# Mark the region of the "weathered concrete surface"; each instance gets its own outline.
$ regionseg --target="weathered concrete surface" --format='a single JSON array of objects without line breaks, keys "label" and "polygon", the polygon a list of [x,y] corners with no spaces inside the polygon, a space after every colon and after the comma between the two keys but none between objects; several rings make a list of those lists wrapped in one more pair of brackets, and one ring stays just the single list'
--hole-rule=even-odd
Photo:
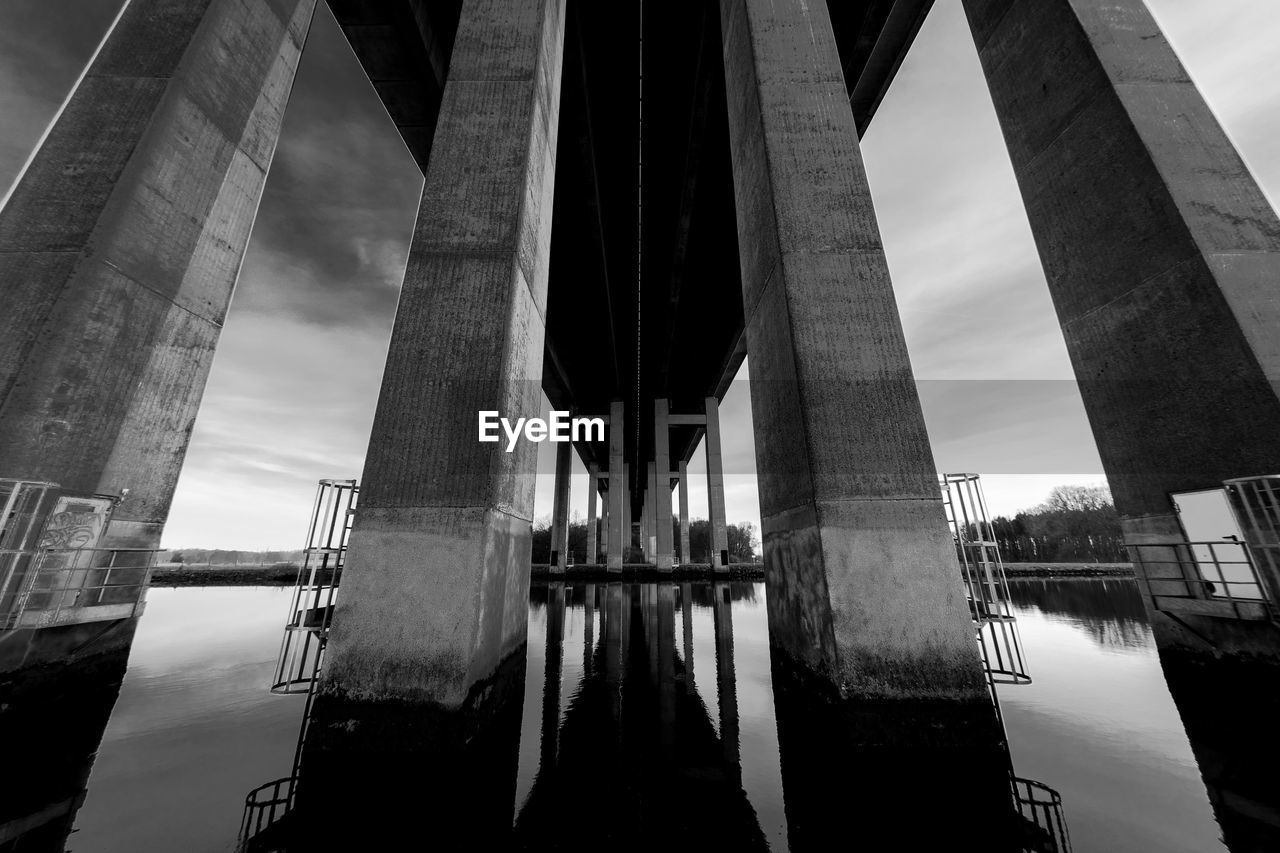
[{"label": "weathered concrete surface", "polygon": [[549,558],[553,571],[563,569],[568,560],[569,522],[571,483],[572,445],[567,441],[556,446],[556,458],[552,516],[551,525],[551,553]]},{"label": "weathered concrete surface", "polygon": [[609,529],[606,562],[610,571],[621,572],[624,555],[629,541],[630,519],[626,514],[626,494],[630,491],[624,468],[625,437],[623,428],[625,407],[621,401],[612,401],[610,409],[610,419],[608,428],[610,452],[608,502]]},{"label": "weathered concrete surface", "polygon": [[324,692],[358,698],[401,698],[461,710],[471,689],[524,647],[537,444],[525,441],[508,454],[502,444],[476,441],[476,411],[493,409],[510,418],[539,416],[549,248],[564,20],[562,0],[472,1],[464,5],[367,456],[361,498],[325,666]]},{"label": "weathered concrete surface", "polygon": [[[1112,492],[1130,544],[1174,541],[1183,538],[1168,493],[1221,486],[1223,479],[1280,471],[1280,446],[1274,426],[1280,417],[1280,221],[1141,0],[1053,0],[1035,5],[996,0],[965,0],[965,6]],[[1156,588],[1169,583],[1149,565],[1139,578]]]},{"label": "weathered concrete surface", "polygon": [[726,567],[728,561],[724,559],[727,549],[727,518],[724,487],[723,458],[717,398],[710,397],[705,400],[706,427],[704,441],[706,455],[710,553],[707,558],[711,565],[720,568]]},{"label": "weathered concrete surface", "polygon": [[116,511],[104,545],[152,547],[158,543],[272,156],[316,0],[132,0],[0,214],[0,287],[5,295],[0,318],[0,471],[5,476],[55,481],[70,489],[109,493],[130,489],[130,498]]},{"label": "weathered concrete surface", "polygon": [[657,399],[654,403],[655,432],[654,437],[656,475],[654,497],[654,509],[656,532],[656,566],[662,570],[670,570],[674,563],[674,550],[670,478],[669,401],[665,399]]},{"label": "weathered concrete surface", "polygon": [[679,480],[678,484],[680,511],[679,517],[680,533],[680,562],[686,564],[691,563],[690,548],[690,534],[689,517],[688,478],[687,462],[682,460],[679,464]]},{"label": "weathered concrete surface", "polygon": [[[965,605],[927,439],[825,4],[796,0],[722,2],[721,13],[731,142],[762,519],[771,643],[803,669],[852,697],[939,697],[973,699],[985,693],[969,612]],[[709,450],[715,408],[707,401]]]},{"label": "weathered concrete surface", "polygon": [[597,542],[597,503],[599,482],[598,477],[598,465],[593,462],[588,464],[587,523],[586,549],[585,562],[593,564],[597,562],[598,549]]}]

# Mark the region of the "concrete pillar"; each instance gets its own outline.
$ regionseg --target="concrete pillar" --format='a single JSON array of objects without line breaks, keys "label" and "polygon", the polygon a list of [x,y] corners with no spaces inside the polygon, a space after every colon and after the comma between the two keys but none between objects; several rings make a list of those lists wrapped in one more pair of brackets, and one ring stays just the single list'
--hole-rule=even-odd
[{"label": "concrete pillar", "polygon": [[639,545],[647,561],[649,553],[647,542],[648,536],[648,518],[647,511],[646,492],[642,491],[641,498],[638,541],[639,539]]},{"label": "concrete pillar", "polygon": [[627,559],[627,555],[633,544],[634,532],[632,518],[633,520],[632,495],[630,481],[630,463],[623,463],[623,501],[622,540],[621,544],[623,559]]},{"label": "concrete pillar", "polygon": [[654,406],[654,436],[656,476],[655,501],[656,545],[657,569],[670,570],[674,564],[674,551],[671,498],[669,436],[669,402],[665,399],[656,399]]},{"label": "concrete pillar", "polygon": [[477,442],[476,411],[495,410],[512,419],[539,416],[551,216],[564,18],[563,0],[514,0],[500,4],[470,0],[463,5],[362,481],[362,493],[325,662],[325,690],[371,699],[387,697],[427,701],[460,710],[505,658],[524,655],[537,444],[523,440],[508,454],[503,444]]},{"label": "concrete pillar", "polygon": [[[1024,3],[965,0],[964,4],[1117,509],[1129,544],[1178,541],[1183,538],[1168,494],[1221,486],[1223,479],[1280,471],[1280,445],[1274,434],[1280,419],[1280,304],[1274,284],[1280,279],[1280,220],[1141,0],[1049,0],[1030,11]],[[1183,594],[1182,583],[1148,576],[1150,591]],[[1156,619],[1157,639],[1174,630],[1174,624]],[[1204,629],[1216,623],[1191,617]]]},{"label": "concrete pillar", "polygon": [[607,490],[601,503],[600,538],[598,553],[604,555],[606,562],[611,551],[611,541],[610,530],[612,522],[610,510],[611,496]]},{"label": "concrete pillar", "polygon": [[590,564],[597,564],[597,500],[598,478],[598,465],[593,462],[588,464],[588,492],[587,531],[585,563]]},{"label": "concrete pillar", "polygon": [[645,504],[647,512],[646,519],[647,523],[646,534],[647,549],[646,553],[648,560],[656,565],[660,565],[658,556],[659,502],[662,490],[658,481],[657,467],[655,461],[650,461],[647,466],[648,478],[648,484]]},{"label": "concrete pillar", "polygon": [[563,442],[556,445],[556,460],[551,529],[551,550],[549,558],[552,572],[562,572],[569,561],[568,554],[569,520],[571,488],[572,443]]},{"label": "concrete pillar", "polygon": [[116,510],[104,544],[152,548],[158,544],[272,157],[315,0],[248,3],[229,0],[134,0],[125,9],[0,213],[0,476],[55,481],[70,489],[114,494],[128,487],[130,498]]},{"label": "concrete pillar", "polygon": [[683,565],[691,563],[690,551],[688,479],[687,462],[681,460],[679,464],[679,476],[678,487],[679,491],[680,561]]},{"label": "concrete pillar", "polygon": [[606,558],[608,571],[621,572],[626,547],[629,520],[626,516],[626,496],[629,490],[624,465],[624,402],[613,401],[610,408],[609,435],[610,457],[609,469],[608,516],[610,525]]},{"label": "concrete pillar", "polygon": [[727,566],[727,528],[720,426],[718,415],[718,400],[712,396],[705,399],[706,427],[704,444],[707,463],[707,484],[709,508],[709,564],[715,568],[724,570]]},{"label": "concrete pillar", "polygon": [[[826,4],[793,0],[723,0],[721,10],[730,135],[762,520],[771,644],[802,668],[849,696],[984,698],[985,686],[893,294]],[[708,400],[708,448],[719,444],[714,400]]]}]

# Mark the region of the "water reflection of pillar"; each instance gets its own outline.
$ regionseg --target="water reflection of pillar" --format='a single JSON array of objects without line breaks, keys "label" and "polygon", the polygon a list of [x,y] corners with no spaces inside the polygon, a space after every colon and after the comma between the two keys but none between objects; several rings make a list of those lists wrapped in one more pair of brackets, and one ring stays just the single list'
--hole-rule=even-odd
[{"label": "water reflection of pillar", "polygon": [[594,668],[593,663],[595,624],[596,584],[585,584],[584,589],[584,652],[583,656],[584,678],[589,680],[592,676]]},{"label": "water reflection of pillar", "polygon": [[681,605],[683,628],[683,641],[685,678],[687,689],[694,690],[694,655],[693,651],[692,592],[692,584],[685,583],[680,585],[681,595]]},{"label": "water reflection of pillar", "polygon": [[615,722],[621,719],[621,687],[623,675],[624,653],[623,648],[624,624],[624,589],[620,582],[606,584],[602,623],[604,670],[604,677],[608,690],[612,715]]},{"label": "water reflection of pillar", "polygon": [[1280,849],[1280,791],[1275,782],[1275,772],[1280,763],[1280,744],[1275,735],[1276,720],[1280,718],[1280,700],[1274,686],[1280,681],[1280,668],[1271,660],[1225,657],[1216,660],[1204,655],[1167,648],[1161,650],[1161,664],[1172,697],[1181,718],[1226,846],[1235,853]]},{"label": "water reflection of pillar", "polygon": [[660,725],[664,750],[673,749],[675,744],[676,720],[676,702],[674,626],[675,586],[669,583],[661,583],[653,587],[656,604],[656,623],[657,645]]},{"label": "water reflection of pillar", "polygon": [[117,622],[104,632],[102,624],[76,625],[69,630],[47,629],[34,640],[31,651],[40,654],[39,643],[54,639],[65,648],[92,644],[91,652],[66,655],[60,663],[0,670],[0,741],[5,747],[5,765],[12,783],[0,799],[0,848],[7,851],[62,851],[84,798],[94,760],[124,677],[137,618]]},{"label": "water reflection of pillar", "polygon": [[541,766],[543,772],[549,772],[555,767],[558,750],[565,605],[565,587],[563,583],[551,583],[548,589],[546,617],[545,663],[542,707]]},{"label": "water reflection of pillar", "polygon": [[713,607],[720,731],[724,757],[728,769],[740,773],[738,714],[734,660],[733,632],[730,584],[722,582],[713,584]]}]

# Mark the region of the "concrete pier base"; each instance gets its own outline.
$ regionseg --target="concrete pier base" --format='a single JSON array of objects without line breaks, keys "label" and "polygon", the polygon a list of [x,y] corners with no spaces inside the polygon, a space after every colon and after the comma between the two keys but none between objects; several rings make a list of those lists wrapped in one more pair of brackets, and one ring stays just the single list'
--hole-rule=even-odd
[{"label": "concrete pier base", "polygon": [[[790,0],[723,2],[721,16],[734,185],[748,346],[771,644],[803,670],[849,697],[977,699],[986,695],[979,658],[888,273],[826,4]],[[714,399],[707,400],[708,450],[716,431]]]},{"label": "concrete pier base", "polygon": [[335,698],[427,702],[447,713],[462,709],[476,689],[525,646],[537,444],[525,441],[508,454],[500,444],[476,442],[476,412],[495,409],[508,418],[539,416],[564,14],[561,0],[523,0],[507,3],[468,2],[463,7],[362,480],[361,504],[351,536],[340,599],[331,631],[321,691]]},{"label": "concrete pier base", "polygon": [[244,3],[235,0],[135,0],[127,6],[0,213],[0,426],[0,476],[56,482],[71,490],[114,494],[129,488],[129,499],[115,513],[103,546],[157,547],[276,144],[315,0]]}]

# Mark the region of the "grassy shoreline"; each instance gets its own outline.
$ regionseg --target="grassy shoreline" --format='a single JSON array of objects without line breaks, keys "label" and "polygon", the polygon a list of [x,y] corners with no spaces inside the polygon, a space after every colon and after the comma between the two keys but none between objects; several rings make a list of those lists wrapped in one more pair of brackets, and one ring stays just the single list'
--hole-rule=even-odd
[{"label": "grassy shoreline", "polygon": [[[271,566],[201,566],[161,565],[153,569],[151,585],[157,587],[217,586],[289,586],[295,583],[298,571],[297,564],[279,563]],[[1134,577],[1132,565],[1127,563],[1005,563],[1005,573],[1011,578]],[[730,580],[750,580],[763,578],[763,568],[761,564],[731,565]],[[572,566],[566,579],[579,580],[598,573],[582,570],[574,571]],[[689,575],[707,573],[677,569],[671,577],[675,580],[688,579]],[[533,566],[533,576],[538,579],[550,578],[546,566]],[[650,568],[647,572],[640,567],[628,567],[634,569],[626,575],[643,574],[646,580],[657,573]]]}]

